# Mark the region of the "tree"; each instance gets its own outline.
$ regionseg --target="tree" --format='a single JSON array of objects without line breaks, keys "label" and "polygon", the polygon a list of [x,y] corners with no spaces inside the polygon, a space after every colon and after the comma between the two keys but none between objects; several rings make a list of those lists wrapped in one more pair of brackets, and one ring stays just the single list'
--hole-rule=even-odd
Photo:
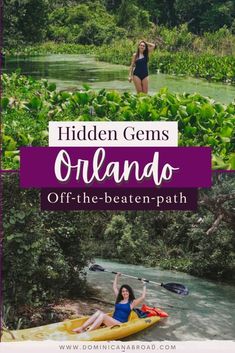
[{"label": "tree", "polygon": [[171,27],[176,25],[175,8],[174,6],[175,0],[150,0],[147,2],[143,0],[138,0],[138,4],[147,11],[149,12],[150,20],[156,24],[157,25],[166,25]]},{"label": "tree", "polygon": [[200,25],[201,29],[203,32],[208,31],[215,31],[219,29],[224,26],[231,27],[235,16],[235,2],[233,1],[218,1],[212,7],[208,8],[208,10],[201,14],[200,19]]},{"label": "tree", "polygon": [[9,305],[11,312],[10,323],[13,325],[21,307],[27,305],[33,307],[48,303],[63,297],[80,296],[84,295],[87,289],[85,278],[84,268],[91,258],[89,248],[84,248],[83,244],[89,237],[89,231],[90,217],[88,213],[60,212],[41,212],[39,208],[39,190],[24,190],[19,188],[19,179],[17,174],[10,174],[3,177],[4,193],[4,199],[3,203],[4,211],[3,223],[4,231],[4,246],[3,266],[4,288],[4,305]]},{"label": "tree", "polygon": [[187,22],[190,30],[196,33],[202,33],[205,31],[213,31],[217,30],[225,25],[231,27],[235,14],[235,5],[234,1],[212,0],[191,0],[187,1],[183,0],[175,0],[175,4],[174,6],[178,24],[182,23]]},{"label": "tree", "polygon": [[217,192],[213,196],[204,191],[205,192],[201,191],[201,195],[199,205],[203,208],[201,209],[206,209],[213,214],[214,219],[213,223],[206,233],[208,235],[213,235],[218,229],[222,221],[228,223],[229,227],[235,231],[235,214],[233,206],[235,198],[235,183],[234,185],[234,189],[226,188],[227,184],[226,182],[227,176],[226,176],[220,175],[215,175],[214,180],[216,183],[215,188]]},{"label": "tree", "polygon": [[122,0],[120,7],[118,8],[117,23],[120,27],[123,27],[127,29],[129,33],[136,30],[138,21],[138,12],[139,10],[135,3],[135,1]]},{"label": "tree", "polygon": [[69,7],[57,7],[50,13],[49,18],[48,37],[53,40],[74,43],[100,45],[106,43],[110,43],[113,39],[125,36],[126,34],[124,29],[117,27],[114,16],[108,13],[103,5],[98,2],[88,2],[88,1],[78,5]]},{"label": "tree", "polygon": [[21,43],[33,43],[41,41],[45,38],[47,26],[48,12],[48,0],[24,0],[20,1],[14,0],[4,0],[4,40],[5,46],[9,46],[14,45],[14,46],[21,45]]}]

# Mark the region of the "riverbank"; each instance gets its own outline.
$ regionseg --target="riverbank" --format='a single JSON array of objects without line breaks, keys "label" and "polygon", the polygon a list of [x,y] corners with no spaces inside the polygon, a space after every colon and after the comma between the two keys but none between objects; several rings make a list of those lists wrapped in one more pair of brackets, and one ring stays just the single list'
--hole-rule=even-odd
[{"label": "riverbank", "polygon": [[[180,76],[187,76],[201,78],[214,82],[222,82],[228,84],[235,84],[235,57],[233,54],[229,55],[222,55],[216,54],[212,51],[204,51],[200,52],[196,51],[183,49],[170,51],[169,49],[158,48],[150,57],[149,66],[151,73],[162,73]],[[97,60],[115,64],[130,65],[132,55],[136,50],[136,42],[129,40],[124,40],[107,45],[96,46],[92,45],[70,44],[49,42],[33,46],[28,46],[18,49],[12,49],[6,52],[6,57],[17,56],[34,56],[46,54],[91,54],[95,56]]]},{"label": "riverbank", "polygon": [[[101,310],[107,312],[113,310],[113,303],[107,302],[97,297],[89,297],[84,298],[68,299],[62,299],[54,303],[50,303],[39,307],[30,306],[26,305],[19,308],[17,313],[14,314],[18,317],[17,329],[21,329],[42,326],[48,324],[59,322],[67,320],[71,320],[79,317],[92,315],[96,310]],[[9,319],[9,317],[3,317],[9,329],[16,329]]]},{"label": "riverbank", "polygon": [[[199,78],[203,78],[209,81],[216,82],[223,82],[229,84],[235,84],[235,57],[231,55],[219,56],[209,53],[198,53],[196,52],[183,50],[179,51],[170,51],[157,49],[150,55],[149,64],[150,72],[155,73],[159,72],[162,73],[180,76],[187,76]],[[136,44],[125,42],[124,43],[105,46],[105,45],[95,50],[96,59],[103,61],[118,64],[130,65],[131,59],[134,52],[136,52]]]}]

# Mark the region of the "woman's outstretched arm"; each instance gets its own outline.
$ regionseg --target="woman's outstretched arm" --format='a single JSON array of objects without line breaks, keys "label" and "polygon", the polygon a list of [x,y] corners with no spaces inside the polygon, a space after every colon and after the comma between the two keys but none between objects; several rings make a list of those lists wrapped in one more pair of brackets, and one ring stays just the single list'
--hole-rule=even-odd
[{"label": "woman's outstretched arm", "polygon": [[115,276],[113,284],[113,288],[116,298],[118,294],[118,278],[120,277],[121,273],[118,272]]},{"label": "woman's outstretched arm", "polygon": [[132,309],[138,305],[142,302],[143,302],[146,296],[146,283],[143,279],[142,281],[143,285],[143,289],[142,294],[139,298],[136,299],[132,302],[131,307]]}]

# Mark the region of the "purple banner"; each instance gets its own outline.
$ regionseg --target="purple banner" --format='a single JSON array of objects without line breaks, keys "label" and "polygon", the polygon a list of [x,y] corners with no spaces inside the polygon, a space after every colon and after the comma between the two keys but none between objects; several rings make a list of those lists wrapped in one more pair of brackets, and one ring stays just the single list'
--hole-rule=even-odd
[{"label": "purple banner", "polygon": [[77,148],[73,147],[62,148],[56,147],[22,147],[20,153],[21,158],[20,177],[21,187],[28,188],[82,188],[86,187],[99,188],[154,188],[159,187],[182,188],[211,187],[211,148],[207,147],[164,147],[160,148],[148,147],[105,147],[101,148],[91,147],[81,147]]},{"label": "purple banner", "polygon": [[41,210],[56,211],[85,210],[159,210],[188,210],[195,211],[197,208],[197,189],[155,189],[142,189],[105,189],[99,188],[96,189],[90,188],[84,189],[43,189],[41,192]]}]

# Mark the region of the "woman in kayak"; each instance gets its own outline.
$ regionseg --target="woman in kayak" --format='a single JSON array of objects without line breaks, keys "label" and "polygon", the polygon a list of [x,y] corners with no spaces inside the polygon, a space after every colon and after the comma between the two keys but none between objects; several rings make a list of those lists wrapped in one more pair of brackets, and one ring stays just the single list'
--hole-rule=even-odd
[{"label": "woman in kayak", "polygon": [[116,325],[120,325],[122,323],[127,322],[132,309],[141,303],[145,299],[146,293],[146,281],[142,280],[143,284],[143,288],[142,295],[136,299],[133,292],[132,288],[126,284],[121,286],[118,291],[118,279],[121,274],[117,273],[114,280],[113,287],[114,292],[116,300],[115,305],[115,309],[112,317],[103,312],[99,310],[88,319],[82,326],[77,328],[72,331],[79,333],[84,332],[89,325],[89,327],[87,331],[91,331],[97,329],[103,324],[108,327]]},{"label": "woman in kayak", "polygon": [[136,90],[137,93],[143,92],[144,93],[148,93],[148,67],[149,53],[152,52],[161,41],[160,37],[157,39],[158,43],[156,44],[150,43],[143,40],[139,42],[137,50],[137,52],[133,54],[130,68],[129,73],[129,77],[128,79],[130,83],[133,80]]}]

